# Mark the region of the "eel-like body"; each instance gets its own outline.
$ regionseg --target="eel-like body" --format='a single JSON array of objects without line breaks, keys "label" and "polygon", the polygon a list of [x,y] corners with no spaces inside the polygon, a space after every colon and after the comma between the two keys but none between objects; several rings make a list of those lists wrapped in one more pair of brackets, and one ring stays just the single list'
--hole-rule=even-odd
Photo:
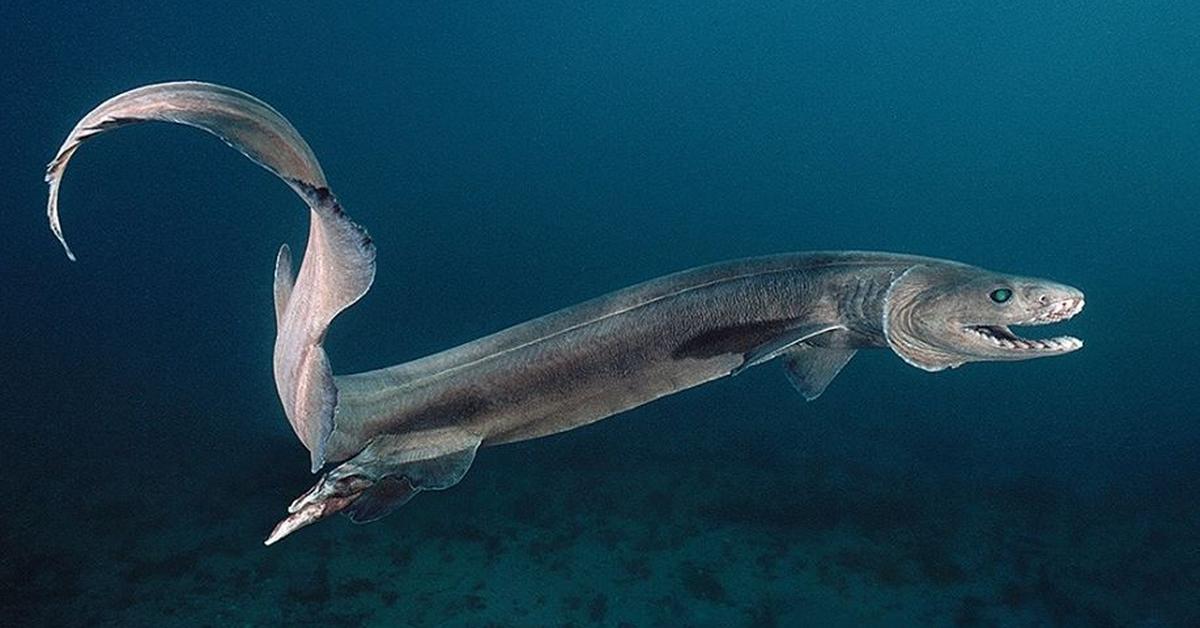
[{"label": "eel-like body", "polygon": [[275,296],[278,330],[274,355],[275,381],[286,416],[310,453],[313,472],[335,462],[312,489],[297,499],[266,541],[272,543],[301,527],[340,511],[361,522],[381,518],[423,490],[444,489],[460,481],[480,447],[526,440],[573,429],[662,397],[780,357],[789,381],[809,400],[817,398],[857,350],[884,346],[918,368],[935,371],[969,362],[1018,360],[1065,354],[1083,346],[1077,338],[1023,339],[1008,327],[1055,323],[1081,311],[1084,297],[1078,289],[1045,280],[996,273],[960,263],[910,255],[854,251],[798,253],[735,260],[679,272],[605,295],[425,358],[379,370],[334,377],[321,343],[333,318],[364,295],[375,278],[375,253],[369,236],[347,216],[331,192],[313,152],[287,120],[263,102],[237,90],[205,83],[181,82],[147,86],[113,97],[84,117],[68,137],[48,170],[50,224],[65,248],[56,205],[62,173],[81,142],[107,129],[147,120],[175,122],[207,130],[286,181],[309,206],[311,221],[308,246],[298,273],[293,274],[290,250],[284,244],[275,263]]}]

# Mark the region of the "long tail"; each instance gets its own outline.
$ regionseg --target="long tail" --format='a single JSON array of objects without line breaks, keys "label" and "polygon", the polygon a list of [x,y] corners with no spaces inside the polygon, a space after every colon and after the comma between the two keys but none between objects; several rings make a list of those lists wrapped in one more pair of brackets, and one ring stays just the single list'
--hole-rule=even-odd
[{"label": "long tail", "polygon": [[76,258],[63,237],[58,211],[59,190],[64,170],[81,143],[103,132],[139,122],[158,121],[187,125],[212,133],[259,165],[283,179],[309,205],[311,221],[307,248],[297,276],[292,278],[290,253],[285,244],[276,263],[275,291],[278,329],[274,352],[274,371],[279,397],[294,431],[310,452],[314,473],[326,463],[326,444],[333,430],[338,394],[322,343],[328,326],[339,313],[360,299],[372,284],[375,272],[375,249],[365,230],[348,218],[328,188],[324,174],[312,150],[291,124],[269,105],[245,93],[227,87],[199,82],[171,82],[151,85],[128,91],[105,101],[79,121],[48,166],[46,180],[49,185],[48,215],[51,228],[71,260]]}]

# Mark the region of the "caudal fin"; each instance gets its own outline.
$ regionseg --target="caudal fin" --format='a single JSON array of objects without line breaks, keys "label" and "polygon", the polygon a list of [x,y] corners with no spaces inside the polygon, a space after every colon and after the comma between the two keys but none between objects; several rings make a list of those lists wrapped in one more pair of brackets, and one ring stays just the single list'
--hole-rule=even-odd
[{"label": "caudal fin", "polygon": [[276,268],[276,308],[278,327],[274,359],[277,390],[292,428],[310,452],[313,472],[325,464],[325,446],[334,426],[337,391],[322,344],[326,330],[335,316],[361,298],[372,284],[375,271],[375,249],[365,230],[350,219],[330,191],[321,168],[310,147],[289,122],[272,107],[249,94],[223,86],[199,82],[171,82],[139,87],[107,100],[80,120],[49,164],[45,177],[50,189],[47,210],[51,229],[72,261],[75,257],[63,236],[58,209],[59,190],[67,164],[83,142],[105,131],[141,122],[158,121],[187,125],[212,133],[256,163],[282,178],[307,204],[311,218],[308,245],[297,276],[291,277],[290,252],[281,251]]}]

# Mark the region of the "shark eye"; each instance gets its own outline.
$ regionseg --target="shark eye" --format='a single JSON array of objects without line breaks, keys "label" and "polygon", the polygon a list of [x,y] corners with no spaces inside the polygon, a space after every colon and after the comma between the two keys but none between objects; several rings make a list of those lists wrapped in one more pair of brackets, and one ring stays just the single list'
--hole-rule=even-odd
[{"label": "shark eye", "polygon": [[992,291],[989,295],[992,301],[1002,304],[1010,300],[1013,294],[1011,290],[1006,288],[1002,288]]}]

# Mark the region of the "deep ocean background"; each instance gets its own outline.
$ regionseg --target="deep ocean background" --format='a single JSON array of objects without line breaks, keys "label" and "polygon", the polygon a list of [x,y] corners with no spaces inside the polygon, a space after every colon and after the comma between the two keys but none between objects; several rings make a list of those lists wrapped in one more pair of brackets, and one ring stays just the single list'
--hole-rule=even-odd
[{"label": "deep ocean background", "polygon": [[[855,3],[851,2],[363,3],[351,8],[313,3],[8,3],[0,8],[0,169],[5,181],[0,258],[0,614],[5,625],[451,624],[460,625],[1200,625],[1200,384],[1200,280],[1200,5],[1194,2]],[[377,281],[367,297],[337,320],[325,345],[338,374],[409,360],[650,277],[727,258],[795,250],[872,249],[925,254],[1074,284],[1087,293],[1087,310],[1064,328],[1088,343],[1069,357],[922,373],[885,351],[861,353],[818,401],[805,404],[771,364],[554,438],[483,451],[460,487],[420,497],[391,518],[360,528],[338,518],[264,549],[259,541],[313,477],[276,399],[271,376],[273,255],[283,241],[302,250],[307,225],[301,204],[285,186],[203,132],[152,124],[111,133],[80,150],[62,188],[63,224],[80,262],[69,263],[45,226],[42,168],[78,118],[107,97],[138,85],[177,78],[213,81],[252,92],[284,113],[310,142],[348,213],[369,229],[379,248]]]}]

